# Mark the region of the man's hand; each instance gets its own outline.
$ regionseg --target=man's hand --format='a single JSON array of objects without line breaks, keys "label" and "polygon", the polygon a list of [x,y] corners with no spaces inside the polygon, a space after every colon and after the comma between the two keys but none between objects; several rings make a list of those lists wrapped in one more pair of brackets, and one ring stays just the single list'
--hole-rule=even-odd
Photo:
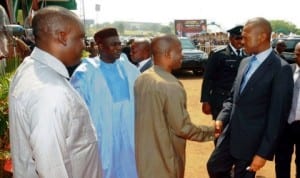
[{"label": "man's hand", "polygon": [[266,163],[266,159],[263,158],[257,155],[255,155],[250,166],[248,167],[247,168],[248,171],[252,171],[255,172],[262,168],[265,164]]},{"label": "man's hand", "polygon": [[223,122],[219,120],[216,120],[215,123],[215,138],[218,138],[220,135],[223,129]]},{"label": "man's hand", "polygon": [[202,111],[203,113],[208,115],[211,114],[211,107],[209,103],[207,102],[203,102],[202,105]]}]

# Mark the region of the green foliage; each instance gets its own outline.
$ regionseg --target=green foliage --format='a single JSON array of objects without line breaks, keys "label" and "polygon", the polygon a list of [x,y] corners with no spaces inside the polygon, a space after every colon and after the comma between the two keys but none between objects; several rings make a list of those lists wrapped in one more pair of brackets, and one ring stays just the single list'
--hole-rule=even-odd
[{"label": "green foliage", "polygon": [[17,16],[17,20],[16,21],[21,24],[23,25],[24,23],[24,19],[23,21],[24,18],[23,17],[22,10],[18,10]]},{"label": "green foliage", "polygon": [[[11,73],[7,73],[3,75],[0,75],[0,150],[4,150],[8,148],[9,141],[8,128],[8,95],[10,79],[12,75],[12,71]],[[0,156],[1,158],[1,153]]]},{"label": "green foliage", "polygon": [[168,26],[164,26],[162,27],[161,28],[160,32],[166,34],[173,34],[175,33],[171,30],[173,29]]},{"label": "green foliage", "polygon": [[6,64],[7,64],[5,68],[5,72],[8,73],[10,73],[16,70],[16,69],[20,64],[21,62],[20,57],[15,57],[11,59],[8,59],[6,62]]},{"label": "green foliage", "polygon": [[8,101],[8,97],[10,82],[11,78],[14,73],[14,72],[19,65],[21,61],[19,57],[14,57],[16,58],[7,59],[5,63],[2,60],[0,63],[0,160],[7,159],[9,158],[9,118]]},{"label": "green foliage", "polygon": [[125,29],[123,22],[115,22],[114,25],[117,29],[119,34],[122,35],[124,35]]},{"label": "green foliage", "polygon": [[282,33],[287,35],[291,33],[299,34],[300,34],[300,33],[299,33],[300,29],[297,29],[296,25],[290,22],[289,22],[282,20],[270,20],[271,25],[274,32],[278,33]]}]

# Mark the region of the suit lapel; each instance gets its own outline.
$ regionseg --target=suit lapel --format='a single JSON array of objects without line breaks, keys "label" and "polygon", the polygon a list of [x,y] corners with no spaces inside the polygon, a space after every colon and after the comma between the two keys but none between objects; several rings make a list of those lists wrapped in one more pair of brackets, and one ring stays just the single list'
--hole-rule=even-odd
[{"label": "suit lapel", "polygon": [[237,97],[240,93],[240,89],[244,74],[246,72],[247,68],[250,58],[251,57],[246,57],[248,58],[243,59],[241,63],[240,64],[241,70],[239,70],[236,78],[236,86],[235,90],[238,92],[234,92],[237,94]]},{"label": "suit lapel", "polygon": [[276,57],[274,53],[275,52],[271,52],[270,54],[256,70],[250,78],[247,83],[241,94],[241,95],[246,92],[253,86],[255,86],[255,83],[260,80],[259,79],[263,77],[266,72],[268,72],[270,67],[273,62],[274,58],[276,58]]}]

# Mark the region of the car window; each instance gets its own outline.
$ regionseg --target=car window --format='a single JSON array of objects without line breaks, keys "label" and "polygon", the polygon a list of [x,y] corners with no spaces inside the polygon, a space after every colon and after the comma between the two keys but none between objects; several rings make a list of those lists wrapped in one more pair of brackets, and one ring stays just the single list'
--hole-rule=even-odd
[{"label": "car window", "polygon": [[299,42],[300,42],[300,39],[290,39],[285,41],[287,47],[285,51],[288,52],[294,52],[295,45]]},{"label": "car window", "polygon": [[183,49],[196,49],[196,48],[192,42],[188,39],[183,39],[185,38],[181,39],[180,40],[181,44]]},{"label": "car window", "polygon": [[278,39],[273,39],[271,44],[272,48],[275,48],[276,46],[276,42],[277,44]]}]

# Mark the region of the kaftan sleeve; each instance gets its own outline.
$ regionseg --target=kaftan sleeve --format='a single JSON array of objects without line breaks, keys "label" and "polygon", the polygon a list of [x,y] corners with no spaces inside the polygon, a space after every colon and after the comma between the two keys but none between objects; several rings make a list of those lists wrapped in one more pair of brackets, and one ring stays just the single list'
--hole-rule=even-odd
[{"label": "kaftan sleeve", "polygon": [[91,99],[89,87],[89,83],[94,81],[92,78],[92,70],[91,66],[87,63],[82,63],[75,71],[72,76],[70,80],[71,84],[75,89],[81,96],[89,107],[91,100]]},{"label": "kaftan sleeve", "polygon": [[171,130],[178,136],[188,139],[198,141],[210,141],[214,139],[214,128],[209,126],[197,126],[192,123],[188,112],[186,106],[186,94],[184,90],[181,86],[175,85],[168,85],[164,95],[166,96],[165,100],[164,109],[165,114],[166,112],[166,117],[170,126]]}]

